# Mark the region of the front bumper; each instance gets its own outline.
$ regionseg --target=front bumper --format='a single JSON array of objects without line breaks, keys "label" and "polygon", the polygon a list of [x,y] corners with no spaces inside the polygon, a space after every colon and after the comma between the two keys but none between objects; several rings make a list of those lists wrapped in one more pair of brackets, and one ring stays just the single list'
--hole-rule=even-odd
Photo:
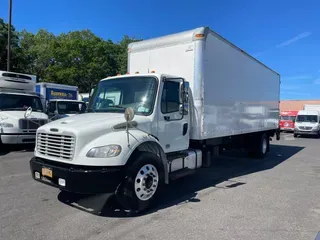
[{"label": "front bumper", "polygon": [[1,142],[4,144],[20,144],[35,143],[36,136],[35,132],[34,134],[30,133],[24,134],[9,134],[1,133]]},{"label": "front bumper", "polygon": [[294,134],[301,135],[315,135],[313,136],[318,135],[320,134],[320,132],[318,131],[306,131],[294,130]]},{"label": "front bumper", "polygon": [[294,131],[294,128],[286,127],[281,127],[280,130],[283,131]]},{"label": "front bumper", "polygon": [[[30,168],[33,179],[43,183],[60,189],[66,191],[75,193],[86,194],[111,193],[114,193],[117,187],[123,178],[123,166],[117,167],[107,167],[101,166],[97,167],[87,166],[81,166],[56,162],[47,160],[40,158],[35,157],[30,160]],[[42,175],[42,168],[50,169],[52,176],[50,177]],[[63,179],[65,182],[65,186],[59,185],[59,179]],[[35,172],[39,173],[40,178],[36,178]]]}]

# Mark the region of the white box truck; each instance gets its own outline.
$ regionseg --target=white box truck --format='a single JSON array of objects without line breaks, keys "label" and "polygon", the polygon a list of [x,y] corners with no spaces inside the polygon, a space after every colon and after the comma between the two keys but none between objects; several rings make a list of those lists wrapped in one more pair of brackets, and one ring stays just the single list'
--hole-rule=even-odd
[{"label": "white box truck", "polygon": [[58,188],[64,191],[83,193],[114,193],[124,208],[136,212],[144,210],[149,206],[157,195],[162,184],[169,184],[171,180],[190,174],[203,166],[209,166],[213,153],[219,153],[219,147],[245,147],[252,155],[262,157],[269,151],[269,142],[271,137],[276,135],[279,141],[279,109],[280,75],[272,70],[206,27],[202,27],[193,30],[130,44],[128,50],[128,74],[102,79],[94,90],[89,104],[87,113],[50,123],[38,129],[35,155],[30,162],[31,174],[35,180]]},{"label": "white box truck", "polygon": [[38,127],[47,123],[49,117],[45,114],[40,98],[36,94],[35,90],[36,80],[36,76],[22,73],[0,71],[0,114],[1,144],[20,144],[35,143],[36,131]]},{"label": "white box truck", "polygon": [[51,122],[58,119],[72,116],[78,114],[82,113],[86,110],[86,106],[85,102],[81,100],[81,97],[77,86],[44,82],[36,84],[36,91],[41,98],[44,106]]}]

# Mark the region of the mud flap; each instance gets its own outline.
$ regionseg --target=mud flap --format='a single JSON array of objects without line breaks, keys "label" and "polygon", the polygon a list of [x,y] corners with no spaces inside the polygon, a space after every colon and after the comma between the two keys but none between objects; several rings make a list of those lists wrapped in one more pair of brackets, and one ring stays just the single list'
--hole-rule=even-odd
[{"label": "mud flap", "polygon": [[280,140],[280,128],[278,128],[276,132],[276,140]]},{"label": "mud flap", "polygon": [[120,204],[124,211],[128,212],[132,214],[136,214],[140,212],[140,211],[144,209],[148,206],[148,202],[144,203],[139,201],[138,202],[134,192],[133,187],[130,187],[133,185],[132,181],[128,176],[123,179],[123,180],[118,186],[115,192],[116,201]]}]

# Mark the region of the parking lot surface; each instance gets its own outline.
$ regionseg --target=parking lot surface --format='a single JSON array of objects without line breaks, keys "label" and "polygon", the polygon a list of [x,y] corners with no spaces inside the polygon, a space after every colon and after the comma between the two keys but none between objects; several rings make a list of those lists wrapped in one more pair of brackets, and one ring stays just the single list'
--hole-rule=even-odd
[{"label": "parking lot surface", "polygon": [[166,189],[165,193],[159,200],[159,206],[140,216],[134,217],[108,210],[111,203],[106,203],[108,196],[104,195],[92,196],[77,196],[70,194],[62,194],[59,190],[34,181],[30,175],[29,166],[29,161],[33,154],[33,150],[22,150],[16,149],[2,153],[0,159],[0,239],[8,240],[41,239],[56,240],[64,239],[71,240],[126,239],[130,240],[157,239],[220,239],[244,239],[248,240],[267,239],[314,240],[320,229],[320,139],[308,138],[293,138],[292,134],[283,133],[280,141],[272,141],[271,150],[267,158],[262,160],[245,158],[242,153],[234,153],[221,156],[215,160],[211,168],[202,169],[194,175],[175,181]]}]

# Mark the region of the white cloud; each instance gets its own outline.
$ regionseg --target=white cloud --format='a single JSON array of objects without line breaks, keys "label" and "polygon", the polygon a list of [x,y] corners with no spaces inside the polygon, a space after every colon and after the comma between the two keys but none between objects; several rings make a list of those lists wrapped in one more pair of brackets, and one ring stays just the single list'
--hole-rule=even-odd
[{"label": "white cloud", "polygon": [[302,33],[292,38],[281,43],[276,45],[276,46],[260,52],[253,54],[254,57],[257,57],[261,55],[274,49],[275,48],[280,48],[288,46],[298,41],[311,35],[313,33],[309,31]]},{"label": "white cloud", "polygon": [[293,95],[304,96],[311,95],[309,93],[294,91],[284,91],[282,92],[281,90],[280,95]]},{"label": "white cloud", "polygon": [[288,81],[292,80],[290,81],[295,80],[305,80],[310,79],[313,77],[309,75],[297,75],[293,76],[281,77],[281,80],[286,80],[286,81],[290,80]]},{"label": "white cloud", "polygon": [[280,85],[281,89],[286,90],[296,90],[300,88],[298,85],[281,85],[281,87]]},{"label": "white cloud", "polygon": [[278,48],[284,47],[289,45],[300,40],[309,36],[313,33],[310,32],[306,32],[302,33],[288,40],[281,43],[276,46]]}]

